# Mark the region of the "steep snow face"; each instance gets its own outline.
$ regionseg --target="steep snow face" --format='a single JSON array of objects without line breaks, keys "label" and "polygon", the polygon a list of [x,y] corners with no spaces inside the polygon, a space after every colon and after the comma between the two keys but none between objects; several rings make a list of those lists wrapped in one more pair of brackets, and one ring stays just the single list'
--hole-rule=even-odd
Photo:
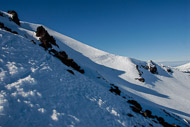
[{"label": "steep snow face", "polygon": [[[39,38],[35,36],[36,28],[41,25],[24,22],[22,22],[20,27],[8,19],[9,15],[4,12],[5,17],[0,16],[0,22],[2,22],[8,27],[19,33],[16,35],[1,29],[0,30],[0,91],[0,126],[88,126],[105,126],[109,127],[122,126],[162,126],[158,118],[147,118],[142,116],[143,111],[147,109],[151,110],[152,114],[163,118],[167,122],[171,124],[173,123],[182,126],[189,126],[190,114],[189,110],[190,100],[189,98],[190,94],[190,78],[183,73],[173,69],[159,65],[150,61],[145,62],[130,58],[114,55],[91,47],[45,27],[49,34],[55,38],[59,48],[53,47],[58,51],[64,51],[85,70],[85,75],[81,74],[71,68],[66,66],[42,48],[38,46],[39,42]],[[126,102],[131,99],[134,99],[142,105],[142,110],[139,115],[131,110],[131,104]],[[109,87],[119,90],[115,93]],[[140,78],[145,79],[144,83],[139,81]],[[68,69],[73,71],[74,75],[68,72]],[[37,44],[33,44],[31,40],[34,40]],[[183,122],[183,118],[188,119]]]},{"label": "steep snow face", "polygon": [[190,63],[189,63],[182,65],[175,68],[183,72],[190,72]]},{"label": "steep snow face", "polygon": [[[140,126],[142,125],[147,126],[152,125],[160,127],[160,125],[148,119],[143,118],[132,112],[127,102],[122,98],[113,94],[109,91],[110,85],[106,81],[102,80],[97,81],[73,70],[75,74],[70,74],[66,69],[72,69],[63,64],[57,59],[46,52],[42,48],[37,45],[35,45],[27,39],[19,35],[14,35],[3,30],[0,30],[0,44],[1,48],[0,53],[0,72],[1,76],[0,85],[0,123],[1,127],[14,126],[22,127],[25,126],[29,127],[44,126],[50,127],[55,126],[59,127],[66,126],[96,127],[97,126],[101,127],[130,126]],[[128,117],[129,113],[132,117]]]},{"label": "steep snow face", "polygon": [[[139,96],[135,97],[141,102],[144,98],[152,102],[158,106],[162,105],[161,108],[165,108],[185,118],[190,120],[190,115],[187,111],[189,110],[190,100],[189,98],[190,94],[188,91],[190,90],[190,84],[189,86],[190,79],[188,76],[174,70],[170,73],[166,71],[168,68],[157,64],[158,74],[153,74],[149,72],[149,71],[140,66],[145,66],[149,64],[149,60],[148,62],[141,61],[134,59],[115,55],[104,52],[84,44],[66,36],[49,29],[46,27],[49,33],[55,37],[59,46],[63,49],[83,67],[86,71],[86,75],[92,78],[98,74],[100,75],[109,82],[117,84],[118,86],[122,88],[128,93],[132,96]],[[140,69],[143,72],[142,77],[145,78],[145,82],[142,83],[134,79],[139,78],[139,73],[137,69],[136,70],[136,65],[139,65]],[[33,24],[29,24],[30,29],[36,30],[37,25]],[[179,94],[183,92],[185,94]]]}]

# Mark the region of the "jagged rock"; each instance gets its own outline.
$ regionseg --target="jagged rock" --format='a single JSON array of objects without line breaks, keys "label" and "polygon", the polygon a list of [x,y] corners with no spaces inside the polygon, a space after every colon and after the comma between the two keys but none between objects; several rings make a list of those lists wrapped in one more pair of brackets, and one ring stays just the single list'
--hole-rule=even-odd
[{"label": "jagged rock", "polygon": [[5,30],[9,32],[13,32],[12,31],[10,28],[6,27],[4,27],[4,31]]},{"label": "jagged rock", "polygon": [[157,74],[157,70],[156,66],[150,66],[149,69],[151,73],[156,74]]},{"label": "jagged rock", "polygon": [[50,43],[58,47],[58,48],[60,47],[56,44],[56,40],[52,37],[54,36],[49,36],[49,39]]},{"label": "jagged rock", "polygon": [[141,77],[140,78],[136,78],[134,79],[138,80],[142,82],[145,82],[145,79]]},{"label": "jagged rock", "polygon": [[139,67],[140,66],[136,65],[136,68],[139,74],[139,76],[141,76],[143,72],[142,73],[139,69]]},{"label": "jagged rock", "polygon": [[20,26],[20,22],[18,17],[18,13],[17,15],[16,11],[15,11],[11,10],[13,11],[8,11],[9,14],[12,14],[12,18],[11,18],[13,22],[14,22],[18,25]]},{"label": "jagged rock", "polygon": [[158,74],[156,65],[150,60],[150,63],[148,65],[149,71],[154,74]]},{"label": "jagged rock", "polygon": [[59,52],[54,49],[50,49],[52,50],[49,50],[49,53],[53,55],[59,59],[66,65],[73,68],[74,69],[83,74],[84,74],[84,70],[82,68],[81,70],[79,65],[78,67],[78,64],[72,59],[68,58],[68,54],[67,56],[66,52],[62,51]]},{"label": "jagged rock", "polygon": [[127,102],[133,105],[132,107],[131,105],[132,110],[136,112],[140,113],[140,112],[142,109],[141,105],[136,101],[134,100],[128,100]]},{"label": "jagged rock", "polygon": [[40,41],[43,42],[39,45],[43,47],[44,47],[45,50],[49,49],[47,48],[52,48],[51,44],[46,41],[48,40],[41,38],[40,37]]},{"label": "jagged rock", "polygon": [[12,33],[17,34],[19,34],[15,31],[12,31]]},{"label": "jagged rock", "polygon": [[12,33],[17,34],[19,34],[15,31],[12,31],[11,29],[7,27],[2,23],[0,21],[0,28]]},{"label": "jagged rock", "polygon": [[45,48],[46,51],[48,48],[52,48],[52,45],[50,44],[52,44],[58,47],[59,49],[59,47],[56,43],[55,38],[54,40],[53,36],[50,36],[48,32],[47,32],[43,26],[39,26],[37,29],[36,34],[37,37],[41,37],[39,38],[42,43],[41,46]]},{"label": "jagged rock", "polygon": [[38,26],[40,27],[37,27],[36,35],[37,37],[41,37],[45,36],[46,32],[45,28],[42,26]]},{"label": "jagged rock", "polygon": [[74,72],[71,70],[67,69],[68,72],[74,75]]},{"label": "jagged rock", "polygon": [[0,22],[0,28],[4,28],[4,24]]},{"label": "jagged rock", "polygon": [[172,70],[169,68],[167,68],[167,72],[172,73]]},{"label": "jagged rock", "polygon": [[113,93],[115,93],[115,94],[120,96],[121,92],[118,87],[113,84],[111,84],[112,86],[109,91]]},{"label": "jagged rock", "polygon": [[141,114],[145,117],[153,118],[152,113],[150,110],[146,110]]},{"label": "jagged rock", "polygon": [[59,52],[54,49],[53,49],[51,44],[52,44],[58,47],[59,49],[59,47],[56,43],[55,38],[54,40],[53,36],[50,36],[48,32],[47,32],[43,26],[39,26],[36,31],[36,36],[41,38],[38,39],[42,42],[40,45],[40,46],[44,47],[45,50],[49,49],[49,53],[53,55],[59,59],[66,65],[71,67],[81,73],[84,74],[84,70],[79,68],[81,67],[79,66],[78,65],[73,59],[68,58],[68,54],[67,56],[66,52],[63,51]]},{"label": "jagged rock", "polygon": [[130,117],[134,117],[132,114],[128,113],[127,115]]},{"label": "jagged rock", "polygon": [[61,59],[67,59],[68,57],[68,56],[65,51],[61,51],[57,53],[57,57],[59,57]]},{"label": "jagged rock", "polygon": [[86,73],[85,72],[83,69],[79,69],[81,70],[77,70],[82,74]]}]

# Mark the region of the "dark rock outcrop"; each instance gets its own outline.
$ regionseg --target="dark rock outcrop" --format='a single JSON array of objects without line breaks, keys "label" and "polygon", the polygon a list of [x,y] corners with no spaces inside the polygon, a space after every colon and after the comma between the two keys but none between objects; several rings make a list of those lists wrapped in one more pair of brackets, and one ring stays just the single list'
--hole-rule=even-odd
[{"label": "dark rock outcrop", "polygon": [[111,84],[111,87],[109,91],[113,93],[115,93],[115,94],[120,96],[121,92],[118,87],[113,84]]},{"label": "dark rock outcrop", "polygon": [[130,117],[134,117],[132,114],[128,113],[127,115]]},{"label": "dark rock outcrop", "polygon": [[50,54],[54,56],[60,60],[63,61],[61,62],[70,67],[71,67],[81,73],[84,74],[84,70],[80,68],[80,67],[73,59],[69,58],[68,57],[68,56],[65,51],[57,51],[51,47],[53,46],[51,45],[54,45],[58,47],[58,48],[60,47],[56,44],[56,40],[52,37],[54,36],[50,36],[48,32],[47,32],[43,26],[39,26],[37,29],[36,34],[37,37],[39,37],[40,42],[43,42],[39,45],[41,46],[46,50],[48,50]]},{"label": "dark rock outcrop", "polygon": [[134,106],[130,106],[134,112],[140,113],[142,109],[141,105],[136,101],[134,100],[128,100],[127,102],[133,105]]},{"label": "dark rock outcrop", "polygon": [[74,75],[74,72],[71,70],[67,69],[68,72]]},{"label": "dark rock outcrop", "polygon": [[14,34],[19,34],[15,31],[12,31],[11,29],[7,27],[2,23],[0,21],[0,28],[9,32],[13,33]]},{"label": "dark rock outcrop", "polygon": [[36,34],[37,37],[41,37],[39,39],[42,43],[39,45],[45,48],[46,51],[48,48],[52,48],[52,45],[54,45],[58,47],[59,49],[59,47],[56,43],[55,38],[54,40],[53,36],[50,36],[48,32],[47,32],[43,26],[39,26],[37,29]]},{"label": "dark rock outcrop", "polygon": [[145,82],[145,79],[141,77],[139,78],[135,78],[135,79],[140,81],[141,82]]},{"label": "dark rock outcrop", "polygon": [[153,74],[158,74],[157,68],[155,63],[151,60],[150,61],[146,66],[142,65],[140,66],[149,71]]},{"label": "dark rock outcrop", "polygon": [[151,60],[149,66],[148,64],[149,70],[150,72],[154,74],[158,74],[156,64],[152,61]]},{"label": "dark rock outcrop", "polygon": [[154,118],[152,115],[152,112],[150,110],[146,110],[141,114],[145,117]]},{"label": "dark rock outcrop", "polygon": [[14,22],[18,25],[20,26],[20,21],[18,17],[18,14],[16,13],[17,12],[12,10],[7,12],[10,14],[12,14],[12,18],[11,18],[13,22]]}]

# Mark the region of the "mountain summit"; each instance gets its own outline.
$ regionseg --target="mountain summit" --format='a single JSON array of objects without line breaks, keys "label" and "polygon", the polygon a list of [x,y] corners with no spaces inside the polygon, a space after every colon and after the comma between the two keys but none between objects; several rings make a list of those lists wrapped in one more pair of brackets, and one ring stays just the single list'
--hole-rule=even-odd
[{"label": "mountain summit", "polygon": [[0,127],[9,127],[13,126],[20,127],[75,127],[139,127],[190,127],[190,77],[184,73],[172,68],[158,64],[152,61],[142,61],[126,57],[119,56],[102,51],[89,46],[52,30],[47,27],[40,24],[36,24],[20,21],[18,15],[14,10],[7,13],[2,11],[0,13],[0,104]]}]

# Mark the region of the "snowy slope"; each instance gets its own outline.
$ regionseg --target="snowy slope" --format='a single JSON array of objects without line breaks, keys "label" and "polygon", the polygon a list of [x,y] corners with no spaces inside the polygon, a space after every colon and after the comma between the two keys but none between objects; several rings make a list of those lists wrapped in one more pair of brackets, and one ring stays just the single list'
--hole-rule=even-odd
[{"label": "snowy slope", "polygon": [[[190,83],[190,78],[183,73],[173,69],[166,71],[170,68],[154,63],[157,68],[157,74],[151,73],[145,66],[153,66],[151,60],[147,62],[125,57],[114,55],[91,47],[45,27],[49,34],[55,38],[59,48],[53,47],[61,52],[63,50],[86,71],[82,74],[65,65],[59,60],[51,55],[41,47],[39,46],[40,42],[35,32],[39,24],[34,24],[25,22],[21,22],[21,26],[16,25],[15,23],[9,20],[10,14],[3,12],[5,16],[0,16],[0,22],[18,33],[18,35],[0,29],[0,91],[0,126],[4,127],[9,126],[78,126],[87,127],[92,126],[106,127],[124,126],[128,127],[133,126],[162,126],[157,118],[151,118],[143,117],[142,114],[136,113],[131,109],[131,105],[126,101],[133,99],[139,102],[143,108],[141,113],[146,110],[151,110],[152,114],[163,118],[167,123],[183,126],[189,126],[188,122],[190,119]],[[117,85],[122,93],[119,95],[109,91],[112,88],[116,88]],[[137,78],[144,78],[146,82],[140,82]],[[68,72],[68,69],[73,71],[74,75]],[[37,44],[33,44],[30,40],[34,40]],[[109,84],[115,84],[115,86]]]},{"label": "snowy slope", "polygon": [[187,72],[186,73],[190,72],[190,63],[189,63],[182,65],[175,68],[183,72]]}]

